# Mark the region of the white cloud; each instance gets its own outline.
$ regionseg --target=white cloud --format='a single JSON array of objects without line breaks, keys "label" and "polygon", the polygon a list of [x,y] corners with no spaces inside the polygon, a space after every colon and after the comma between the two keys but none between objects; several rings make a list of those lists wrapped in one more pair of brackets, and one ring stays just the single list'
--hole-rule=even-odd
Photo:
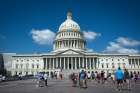
[{"label": "white cloud", "polygon": [[136,46],[140,45],[140,41],[138,41],[133,39],[122,37],[117,38],[114,42],[109,42],[109,46],[107,46],[105,50],[104,51],[104,52],[111,53],[122,53],[126,54],[127,53],[131,54],[135,54],[139,53],[139,50],[135,49]]},{"label": "white cloud", "polygon": [[83,31],[83,32],[85,39],[90,40],[94,40],[96,37],[101,36],[101,35],[102,34],[91,31]]},{"label": "white cloud", "polygon": [[38,44],[43,45],[48,44],[48,45],[52,44],[55,37],[55,33],[52,31],[48,29],[41,30],[37,30],[33,29],[31,32],[32,36],[32,38],[34,41],[35,42]]},{"label": "white cloud", "polygon": [[118,51],[118,53],[121,53],[126,54],[124,53],[133,54],[138,54],[139,52],[139,50],[130,48],[120,48]]},{"label": "white cloud", "polygon": [[124,46],[128,46],[131,47],[140,45],[140,41],[134,40],[129,38],[123,37],[119,37],[117,40],[117,42]]}]

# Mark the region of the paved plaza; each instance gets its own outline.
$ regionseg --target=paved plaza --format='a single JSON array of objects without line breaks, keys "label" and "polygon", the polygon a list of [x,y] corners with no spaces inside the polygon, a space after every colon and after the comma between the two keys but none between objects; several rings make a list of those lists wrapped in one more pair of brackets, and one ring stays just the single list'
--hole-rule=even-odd
[{"label": "paved plaza", "polygon": [[[86,89],[82,89],[78,87],[72,87],[72,84],[70,80],[49,80],[48,85],[47,87],[38,87],[37,88],[36,83],[35,81],[30,79],[30,80],[13,81],[5,82],[0,83],[0,93],[117,93],[119,92],[114,89],[114,85],[110,83],[103,84],[99,84],[94,81],[88,81],[88,88]],[[120,92],[123,93],[139,93],[140,89],[140,82],[136,83],[138,84],[133,84],[133,89],[130,91],[124,89],[124,90]]]}]

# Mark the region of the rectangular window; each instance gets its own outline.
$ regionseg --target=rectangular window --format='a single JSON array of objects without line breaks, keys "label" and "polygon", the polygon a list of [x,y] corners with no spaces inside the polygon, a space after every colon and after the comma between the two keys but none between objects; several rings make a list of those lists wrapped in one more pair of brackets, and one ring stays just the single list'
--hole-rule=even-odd
[{"label": "rectangular window", "polygon": [[21,70],[23,68],[23,64],[21,64]]},{"label": "rectangular window", "polygon": [[34,69],[34,64],[32,64],[32,68]]},{"label": "rectangular window", "polygon": [[112,68],[115,68],[114,63],[112,63]]},{"label": "rectangular window", "polygon": [[16,69],[18,69],[18,64],[16,64]]},{"label": "rectangular window", "polygon": [[108,63],[106,63],[106,67],[108,68]]},{"label": "rectangular window", "polygon": [[138,59],[135,59],[136,65],[138,65]]},{"label": "rectangular window", "polygon": [[132,59],[132,63],[134,66],[134,59]]},{"label": "rectangular window", "polygon": [[39,68],[39,64],[37,64],[37,70]]},{"label": "rectangular window", "polygon": [[104,64],[102,62],[102,68],[104,68]]},{"label": "rectangular window", "polygon": [[131,59],[129,59],[129,65],[131,65]]}]

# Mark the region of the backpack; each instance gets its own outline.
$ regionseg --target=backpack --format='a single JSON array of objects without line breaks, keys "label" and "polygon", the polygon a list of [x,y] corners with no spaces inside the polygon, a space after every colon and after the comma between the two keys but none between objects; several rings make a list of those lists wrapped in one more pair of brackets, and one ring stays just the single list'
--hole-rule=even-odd
[{"label": "backpack", "polygon": [[80,76],[80,78],[85,79],[86,75],[85,73],[81,73]]}]

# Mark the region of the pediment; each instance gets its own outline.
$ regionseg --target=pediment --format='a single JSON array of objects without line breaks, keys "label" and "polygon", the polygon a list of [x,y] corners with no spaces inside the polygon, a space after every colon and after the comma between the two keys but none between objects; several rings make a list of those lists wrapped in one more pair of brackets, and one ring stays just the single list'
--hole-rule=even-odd
[{"label": "pediment", "polygon": [[79,51],[77,51],[70,49],[71,50],[67,50],[59,53],[56,55],[79,55],[84,54]]},{"label": "pediment", "polygon": [[80,53],[70,50],[68,51],[67,51],[63,53],[60,54],[78,54]]}]

